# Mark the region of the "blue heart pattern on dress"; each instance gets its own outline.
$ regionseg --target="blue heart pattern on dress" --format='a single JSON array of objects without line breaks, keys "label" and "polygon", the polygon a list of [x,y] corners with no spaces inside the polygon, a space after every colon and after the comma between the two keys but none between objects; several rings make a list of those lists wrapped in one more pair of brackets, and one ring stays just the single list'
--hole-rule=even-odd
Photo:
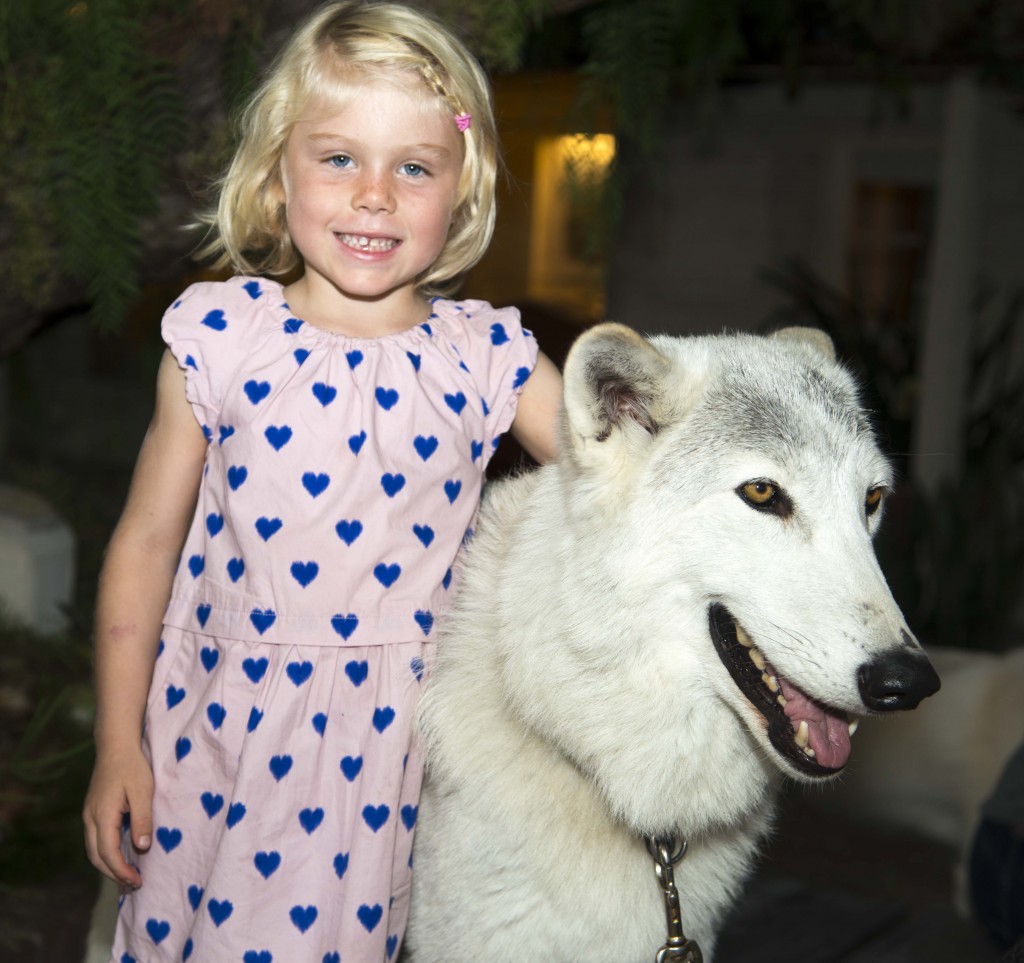
[{"label": "blue heart pattern on dress", "polygon": [[422,543],[425,547],[429,547],[435,536],[433,529],[428,525],[421,525],[417,524],[413,526],[413,531],[416,536]]},{"label": "blue heart pattern on dress", "polygon": [[386,389],[378,386],[375,390],[375,397],[378,404],[384,411],[390,411],[399,402],[399,392],[394,389]]},{"label": "blue heart pattern on dress", "polygon": [[211,725],[214,730],[219,730],[223,723],[227,713],[225,708],[218,703],[214,702],[207,706],[206,715]]},{"label": "blue heart pattern on dress", "polygon": [[242,666],[244,672],[251,682],[258,683],[262,678],[269,664],[267,657],[261,657],[257,659],[251,658],[247,658],[243,661]]},{"label": "blue heart pattern on dress", "polygon": [[244,574],[245,568],[244,560],[240,558],[231,558],[226,565],[229,577],[233,583],[237,583],[240,578]]},{"label": "blue heart pattern on dress", "polygon": [[263,717],[263,712],[252,706],[247,724],[247,732],[251,733],[255,731]]},{"label": "blue heart pattern on dress", "polygon": [[499,323],[495,323],[491,325],[491,341],[493,345],[500,346],[509,342],[509,338],[503,325]]},{"label": "blue heart pattern on dress", "polygon": [[277,426],[272,425],[267,427],[264,433],[266,439],[271,446],[275,451],[279,451],[291,440],[293,433],[291,428],[287,425]]},{"label": "blue heart pattern on dress", "polygon": [[312,387],[312,392],[314,396],[319,402],[325,408],[333,402],[337,395],[337,389],[334,387],[321,382],[317,382]]},{"label": "blue heart pattern on dress", "polygon": [[196,608],[196,616],[201,628],[204,627],[212,611],[212,606],[206,603],[201,603]]},{"label": "blue heart pattern on dress", "polygon": [[359,621],[356,615],[352,613],[348,613],[347,615],[337,614],[331,618],[330,623],[334,631],[345,640],[349,639],[355,631],[358,626]]},{"label": "blue heart pattern on dress", "polygon": [[228,467],[227,475],[227,479],[229,486],[233,491],[237,491],[246,480],[248,476],[248,469],[244,466],[233,466]]},{"label": "blue heart pattern on dress", "polygon": [[207,530],[211,538],[216,536],[223,529],[224,521],[223,515],[218,513],[209,513],[206,518],[206,524]]},{"label": "blue heart pattern on dress", "polygon": [[268,382],[264,381],[258,382],[253,378],[244,384],[243,389],[250,402],[254,405],[258,405],[262,401],[270,394],[271,386]]},{"label": "blue heart pattern on dress", "polygon": [[319,807],[315,808],[306,808],[300,811],[298,818],[301,826],[306,833],[310,836],[319,827],[323,820],[324,816],[324,810]]},{"label": "blue heart pattern on dress", "polygon": [[276,851],[265,852],[264,850],[256,853],[253,860],[255,867],[264,879],[268,879],[277,870],[281,864],[281,855]]},{"label": "blue heart pattern on dress", "polygon": [[293,758],[289,755],[276,755],[272,757],[269,763],[269,767],[272,774],[276,781],[280,782],[290,771],[293,765]]},{"label": "blue heart pattern on dress", "polygon": [[395,716],[395,712],[393,708],[389,706],[375,708],[372,719],[373,726],[378,733],[383,733],[391,724],[394,720]]},{"label": "blue heart pattern on dress", "polygon": [[369,668],[367,661],[357,661],[353,660],[346,664],[344,670],[346,674],[354,685],[358,687],[367,679]]},{"label": "blue heart pattern on dress", "polygon": [[216,309],[208,312],[204,317],[200,323],[209,328],[216,331],[224,331],[227,326],[224,311],[220,309]]},{"label": "blue heart pattern on dress", "polygon": [[346,358],[348,362],[350,369],[354,370],[364,359],[363,353],[358,350],[353,350],[346,353]]},{"label": "blue heart pattern on dress", "polygon": [[167,708],[171,709],[180,704],[187,694],[185,689],[176,687],[172,684],[167,686],[166,697]]},{"label": "blue heart pattern on dress", "polygon": [[236,802],[229,805],[226,820],[226,825],[228,829],[232,829],[236,825],[243,819],[247,811],[245,805],[241,802]]},{"label": "blue heart pattern on dress", "polygon": [[243,963],[273,963],[273,957],[269,950],[247,950],[243,956]]},{"label": "blue heart pattern on dress", "polygon": [[451,505],[453,504],[459,496],[462,486],[462,482],[459,480],[447,480],[444,485],[444,491]]},{"label": "blue heart pattern on dress", "polygon": [[167,853],[171,852],[179,846],[183,838],[183,833],[179,828],[157,827],[156,834],[156,839],[161,848]]},{"label": "blue heart pattern on dress", "polygon": [[343,520],[337,523],[335,530],[339,538],[347,545],[351,546],[363,531],[363,524],[358,520]]},{"label": "blue heart pattern on dress", "polygon": [[200,905],[205,890],[197,885],[189,885],[187,892],[187,897],[193,912],[197,911]]},{"label": "blue heart pattern on dress", "polygon": [[398,938],[397,934],[391,934],[386,941],[386,954],[389,959],[393,956],[398,944]]},{"label": "blue heart pattern on dress", "polygon": [[308,661],[293,661],[288,664],[286,668],[286,673],[294,685],[298,687],[307,681],[311,676],[314,668],[312,662]]},{"label": "blue heart pattern on dress", "polygon": [[366,904],[361,904],[357,911],[357,916],[359,920],[368,932],[372,932],[380,922],[383,916],[383,907],[379,904],[375,904],[372,907]]},{"label": "blue heart pattern on dress", "polygon": [[405,477],[400,473],[385,473],[381,478],[381,485],[388,497],[393,497],[401,491],[405,484]]},{"label": "blue heart pattern on dress", "polygon": [[367,826],[375,833],[381,829],[387,822],[390,815],[390,808],[385,804],[380,804],[379,806],[365,805],[362,811],[362,817]]},{"label": "blue heart pattern on dress", "polygon": [[334,858],[333,863],[333,867],[336,874],[339,879],[343,878],[348,867],[349,861],[349,854],[345,853],[338,853]]},{"label": "blue heart pattern on dress", "polygon": [[208,817],[212,819],[220,812],[224,804],[224,797],[220,794],[215,794],[208,791],[202,794],[200,798],[201,804]]},{"label": "blue heart pattern on dress", "polygon": [[323,737],[326,727],[328,716],[324,713],[317,713],[312,717],[311,722],[312,726],[319,736]]},{"label": "blue heart pattern on dress", "polygon": [[453,394],[444,394],[444,400],[447,406],[457,415],[461,414],[467,402],[466,396],[461,391]]},{"label": "blue heart pattern on dress", "polygon": [[192,555],[188,561],[188,569],[193,578],[197,578],[203,571],[205,567],[205,558],[201,555]]},{"label": "blue heart pattern on dress", "polygon": [[359,434],[350,436],[348,440],[348,445],[353,454],[357,456],[362,448],[367,438],[365,430],[359,432]]},{"label": "blue heart pattern on dress", "polygon": [[415,825],[418,814],[418,806],[414,806],[407,804],[402,807],[400,812],[401,820],[406,829],[411,831]]},{"label": "blue heart pattern on dress", "polygon": [[282,527],[283,523],[281,519],[276,517],[271,519],[264,516],[260,516],[255,523],[255,528],[262,539],[266,542]]},{"label": "blue heart pattern on dress", "polygon": [[319,572],[319,566],[315,561],[301,562],[297,561],[291,564],[290,571],[292,576],[299,585],[304,588],[308,586],[317,576]]},{"label": "blue heart pattern on dress", "polygon": [[276,620],[276,613],[271,609],[262,610],[258,608],[254,608],[250,614],[250,621],[261,636],[273,625]]},{"label": "blue heart pattern on dress", "polygon": [[401,567],[396,563],[390,564],[380,563],[374,567],[373,572],[374,576],[381,585],[385,588],[390,588],[397,581],[401,574]]},{"label": "blue heart pattern on dress", "polygon": [[176,761],[179,762],[187,756],[191,750],[192,746],[191,741],[186,737],[179,737],[175,744],[175,753]]},{"label": "blue heart pattern on dress", "polygon": [[433,435],[425,437],[420,434],[414,438],[413,444],[414,448],[421,459],[425,462],[434,454],[438,447],[439,443],[437,438]]},{"label": "blue heart pattern on dress", "polygon": [[207,909],[210,917],[218,928],[231,916],[234,908],[232,903],[228,900],[222,900],[210,899],[207,904]]},{"label": "blue heart pattern on dress", "polygon": [[306,933],[316,920],[318,915],[317,908],[313,905],[309,905],[305,907],[297,905],[291,908],[289,915],[294,926],[302,933]]},{"label": "blue heart pattern on dress", "polygon": [[146,931],[154,943],[158,945],[168,936],[171,930],[170,922],[163,920],[158,920],[151,918],[146,921]]},{"label": "blue heart pattern on dress", "polygon": [[219,429],[218,445],[222,447],[225,441],[235,433],[235,429],[233,426],[221,425]]},{"label": "blue heart pattern on dress", "polygon": [[418,610],[414,614],[414,618],[425,636],[429,636],[434,623],[434,616],[430,611]]},{"label": "blue heart pattern on dress", "polygon": [[317,497],[325,491],[330,483],[330,477],[324,473],[305,472],[302,477],[302,485],[313,498]]},{"label": "blue heart pattern on dress", "polygon": [[353,757],[349,756],[344,756],[340,762],[340,767],[344,776],[349,782],[353,782],[359,774],[363,766],[363,760],[362,756]]},{"label": "blue heart pattern on dress", "polygon": [[200,652],[200,659],[204,669],[208,673],[212,671],[217,665],[219,658],[219,650],[208,647],[203,647]]}]

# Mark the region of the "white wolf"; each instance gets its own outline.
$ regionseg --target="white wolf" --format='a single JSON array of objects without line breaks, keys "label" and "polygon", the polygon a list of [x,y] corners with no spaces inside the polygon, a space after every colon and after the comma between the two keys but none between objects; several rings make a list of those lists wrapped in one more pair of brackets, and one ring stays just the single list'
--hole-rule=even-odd
[{"label": "white wolf", "polygon": [[829,338],[811,329],[789,329],[772,337],[643,338],[621,325],[601,325],[579,338],[566,361],[562,455],[556,464],[491,487],[462,570],[459,600],[444,629],[421,710],[429,769],[417,826],[412,907],[406,949],[414,963],[639,963],[652,961],[668,935],[665,902],[644,838],[687,840],[690,851],[675,868],[683,927],[710,961],[721,919],[740,888],[773,814],[775,790],[784,774],[806,782],[828,779],[846,765],[857,715],[914,707],[940,683],[901,615],[877,565],[871,543],[893,475],[872,434],[852,377],[836,362]]}]

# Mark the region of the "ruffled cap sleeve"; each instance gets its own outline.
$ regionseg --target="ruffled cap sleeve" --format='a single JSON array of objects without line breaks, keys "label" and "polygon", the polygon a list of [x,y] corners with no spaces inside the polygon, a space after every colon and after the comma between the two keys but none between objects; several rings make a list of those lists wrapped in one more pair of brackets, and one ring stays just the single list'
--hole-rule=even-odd
[{"label": "ruffled cap sleeve", "polygon": [[258,279],[238,277],[225,282],[205,282],[192,285],[167,309],[160,324],[163,339],[186,375],[186,396],[198,420],[208,435],[217,425],[225,391],[250,350],[261,299],[273,295]]}]

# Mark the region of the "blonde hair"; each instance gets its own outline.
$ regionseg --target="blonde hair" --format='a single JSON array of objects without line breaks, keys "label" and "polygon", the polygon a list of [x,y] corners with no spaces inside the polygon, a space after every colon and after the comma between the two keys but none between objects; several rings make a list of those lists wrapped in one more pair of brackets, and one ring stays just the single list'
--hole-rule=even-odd
[{"label": "blonde hair", "polygon": [[302,24],[278,56],[265,79],[239,115],[240,139],[233,159],[219,183],[218,205],[198,219],[210,229],[200,255],[215,257],[214,266],[249,274],[287,275],[303,263],[287,232],[280,169],[281,159],[291,128],[311,101],[337,93],[343,80],[399,70],[416,77],[451,109],[453,126],[456,114],[471,114],[471,126],[463,133],[465,151],[448,238],[438,258],[417,282],[417,289],[428,295],[449,293],[461,275],[477,262],[490,243],[495,217],[494,191],[498,165],[498,142],[489,85],[481,67],[458,39],[431,17],[400,4],[370,0],[336,0],[321,7]]}]

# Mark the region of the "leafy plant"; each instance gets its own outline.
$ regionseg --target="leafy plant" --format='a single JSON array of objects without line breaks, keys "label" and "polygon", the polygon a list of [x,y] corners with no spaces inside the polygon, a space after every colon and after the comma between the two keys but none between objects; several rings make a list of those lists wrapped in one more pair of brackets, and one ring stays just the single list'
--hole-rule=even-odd
[{"label": "leafy plant", "polygon": [[0,190],[13,235],[3,267],[5,285],[29,301],[47,295],[65,274],[85,283],[94,319],[108,330],[119,322],[138,291],[141,220],[154,211],[169,152],[182,127],[182,107],[170,64],[158,49],[159,27],[175,7],[171,0],[36,0],[31,5],[17,0],[2,0],[0,7],[0,65],[6,90],[0,122],[0,147],[6,160],[0,168]]}]

